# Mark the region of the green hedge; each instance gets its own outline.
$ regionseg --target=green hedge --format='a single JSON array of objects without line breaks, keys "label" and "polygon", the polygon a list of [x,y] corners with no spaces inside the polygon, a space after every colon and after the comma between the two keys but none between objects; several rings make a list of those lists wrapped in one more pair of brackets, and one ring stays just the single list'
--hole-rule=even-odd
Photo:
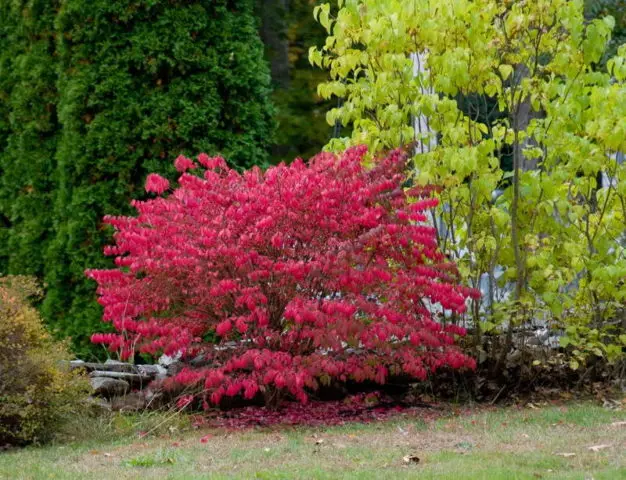
[{"label": "green hedge", "polygon": [[[148,172],[156,171],[173,176],[172,161],[178,154],[221,153],[241,167],[265,163],[273,134],[272,108],[269,102],[270,81],[251,0],[222,0],[204,1],[182,0],[61,0],[57,8],[52,1],[24,1],[12,3],[11,16],[3,15],[0,43],[12,46],[2,54],[1,66],[23,65],[24,71],[3,82],[0,95],[8,95],[9,106],[0,111],[0,135],[3,177],[0,212],[9,226],[8,234],[0,238],[4,269],[9,273],[32,273],[44,278],[47,292],[41,309],[46,319],[59,336],[70,336],[81,354],[88,348],[88,334],[101,329],[101,310],[95,299],[95,285],[84,278],[84,269],[109,266],[101,250],[110,240],[110,230],[102,228],[102,215],[129,213],[129,199],[144,197],[143,182]],[[20,121],[5,120],[36,115],[43,120],[28,127]],[[36,57],[46,57],[40,61],[41,77],[27,68]],[[29,6],[39,4],[46,15],[38,14]],[[23,186],[37,185],[33,192]],[[45,124],[43,111],[50,115]]]},{"label": "green hedge", "polygon": [[56,104],[57,100],[54,19],[59,2],[47,0],[34,0],[26,2],[2,2],[0,9],[0,99],[0,272],[10,271],[16,273],[42,275],[44,268],[44,254],[50,239],[51,221],[50,209],[53,191],[54,158],[59,127],[56,116]]}]

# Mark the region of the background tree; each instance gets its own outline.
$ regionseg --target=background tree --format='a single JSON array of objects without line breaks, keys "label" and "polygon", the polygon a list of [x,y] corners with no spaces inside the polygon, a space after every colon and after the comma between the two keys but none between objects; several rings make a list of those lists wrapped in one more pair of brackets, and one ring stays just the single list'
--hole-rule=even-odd
[{"label": "background tree", "polygon": [[[317,152],[333,135],[341,135],[340,121],[329,126],[324,119],[325,112],[337,104],[337,99],[324,99],[315,93],[317,85],[324,80],[324,72],[311,68],[306,53],[309,47],[323,45],[325,38],[324,29],[313,19],[312,8],[322,4],[324,0],[257,0],[258,16],[261,22],[261,36],[265,44],[266,56],[271,65],[274,88],[273,99],[277,109],[276,116],[280,126],[272,152],[273,162],[292,159],[299,155],[308,158]],[[617,47],[626,41],[626,0],[585,0],[585,14],[589,20],[611,15],[615,18],[616,24],[603,62],[615,54]],[[486,124],[491,124],[494,118],[507,114],[499,111],[497,100],[485,95],[472,94],[467,96],[457,95],[458,105],[465,114]],[[500,153],[500,159],[505,170],[512,170],[512,151],[506,149]],[[532,112],[526,109],[526,116]]]},{"label": "background tree", "polygon": [[322,45],[325,38],[325,31],[315,20],[312,13],[315,6],[322,2],[319,0],[260,0],[256,3],[261,24],[261,36],[265,44],[266,57],[271,65],[274,92],[272,97],[276,108],[276,119],[279,126],[272,150],[272,162],[289,161],[298,156],[308,158],[316,154],[331,137],[333,132],[325,120],[325,113],[333,103],[317,95],[315,86],[325,78],[325,73],[312,67],[308,59],[308,48],[312,45]]},{"label": "background tree", "polygon": [[101,310],[95,300],[95,285],[83,278],[86,266],[103,265],[101,251],[109,236],[100,219],[106,213],[126,213],[129,199],[143,196],[141,188],[147,172],[159,168],[165,160],[183,153],[203,150],[227,154],[239,168],[266,164],[274,126],[269,98],[270,80],[251,0],[179,1],[62,0],[58,2],[25,0],[2,3],[0,79],[0,134],[2,181],[0,192],[0,217],[5,227],[0,244],[1,268],[9,273],[34,273],[44,277],[47,292],[41,309],[58,336],[72,336],[76,346],[87,347],[89,335],[100,321]]},{"label": "background tree", "polygon": [[257,14],[260,18],[261,23],[260,30],[261,37],[265,45],[266,55],[269,61],[272,79],[274,86],[283,89],[289,88],[290,78],[289,43],[287,33],[289,22],[289,16],[291,4],[290,0],[260,0],[257,4]]},{"label": "background tree", "polygon": [[2,2],[0,6],[1,29],[0,42],[0,272],[8,272],[42,276],[44,269],[44,253],[50,240],[52,191],[52,177],[55,166],[54,157],[58,133],[56,110],[57,100],[54,19],[60,2],[45,0],[31,0],[14,2]]},{"label": "background tree", "polygon": [[617,53],[618,47],[626,42],[626,0],[585,0],[585,15],[588,19],[603,18],[601,17],[612,16],[615,20],[615,25],[613,29],[611,39],[608,43],[606,51],[601,61],[604,64]]}]

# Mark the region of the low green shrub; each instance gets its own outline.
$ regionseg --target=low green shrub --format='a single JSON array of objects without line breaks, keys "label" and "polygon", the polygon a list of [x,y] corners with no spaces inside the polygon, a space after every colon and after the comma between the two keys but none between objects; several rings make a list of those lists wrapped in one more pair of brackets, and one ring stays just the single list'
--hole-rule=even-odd
[{"label": "low green shrub", "polygon": [[50,438],[59,422],[70,413],[87,391],[87,384],[85,379],[69,371],[69,367],[63,367],[68,355],[65,343],[54,342],[45,329],[37,312],[29,303],[29,299],[42,293],[34,281],[30,277],[10,276],[0,278],[0,445],[21,445],[29,443],[39,443]]}]

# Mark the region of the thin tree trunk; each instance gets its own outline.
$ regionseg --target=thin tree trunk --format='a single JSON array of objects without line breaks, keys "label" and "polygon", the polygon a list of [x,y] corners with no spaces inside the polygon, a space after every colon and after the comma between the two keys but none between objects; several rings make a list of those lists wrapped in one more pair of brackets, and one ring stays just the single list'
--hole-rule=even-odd
[{"label": "thin tree trunk", "polygon": [[[523,92],[517,92],[521,87],[522,79],[529,74],[526,66],[521,65],[516,68],[514,75],[514,83],[511,87],[511,97],[509,106],[511,125],[514,133],[513,154],[513,165],[511,215],[511,239],[516,269],[516,276],[514,292],[514,313],[509,321],[504,344],[495,367],[495,373],[502,371],[507,355],[513,345],[513,327],[519,320],[520,303],[525,285],[525,262],[523,258],[519,226],[520,174],[526,165],[523,153],[524,144],[520,141],[519,134],[528,127],[531,109],[528,99],[523,98]],[[531,167],[532,161],[526,166]]]},{"label": "thin tree trunk", "polygon": [[276,88],[283,89],[289,88],[290,80],[289,47],[289,43],[287,35],[287,16],[289,9],[289,0],[261,0],[258,5],[259,13],[261,20],[261,24],[260,35],[265,45],[270,65],[272,80]]}]

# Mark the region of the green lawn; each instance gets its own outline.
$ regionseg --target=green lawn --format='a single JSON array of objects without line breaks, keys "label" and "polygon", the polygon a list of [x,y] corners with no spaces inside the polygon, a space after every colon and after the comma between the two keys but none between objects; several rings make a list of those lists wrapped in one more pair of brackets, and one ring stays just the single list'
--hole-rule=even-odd
[{"label": "green lawn", "polygon": [[[460,416],[451,415],[428,424],[418,418],[401,417],[381,423],[321,428],[277,428],[231,432],[219,430],[194,430],[185,428],[185,418],[175,418],[176,424],[161,424],[163,416],[144,417],[120,416],[83,423],[72,440],[43,448],[31,448],[0,454],[0,479],[205,479],[239,478],[282,479],[400,479],[404,478],[483,479],[626,479],[626,423],[626,412],[607,409],[588,403],[557,406],[513,408],[482,411]],[[137,435],[138,429],[150,429],[150,423],[157,427],[154,435],[142,438]],[[419,456],[419,463],[405,463],[404,456]],[[605,446],[594,451],[588,447]]]}]

